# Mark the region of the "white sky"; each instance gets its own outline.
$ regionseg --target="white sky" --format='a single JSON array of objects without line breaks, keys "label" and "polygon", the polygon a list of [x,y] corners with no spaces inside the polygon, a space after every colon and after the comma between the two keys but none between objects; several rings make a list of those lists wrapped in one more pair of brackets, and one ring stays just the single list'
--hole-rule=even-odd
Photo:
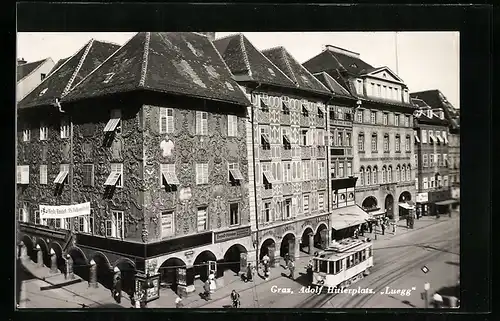
[{"label": "white sky", "polygon": [[[439,89],[456,108],[460,108],[459,101],[459,32],[399,32],[397,37],[398,41],[399,75],[409,87],[410,92],[432,89]],[[247,38],[260,50],[283,45],[301,64],[317,54],[328,44],[360,53],[360,58],[375,67],[386,66],[396,72],[396,39],[395,32],[244,32]],[[136,33],[114,33],[102,32],[100,33],[18,33],[17,52],[17,57],[30,61],[34,61],[50,57],[56,62],[73,54],[92,38],[123,44]],[[216,38],[222,37],[237,32],[218,32]]]}]

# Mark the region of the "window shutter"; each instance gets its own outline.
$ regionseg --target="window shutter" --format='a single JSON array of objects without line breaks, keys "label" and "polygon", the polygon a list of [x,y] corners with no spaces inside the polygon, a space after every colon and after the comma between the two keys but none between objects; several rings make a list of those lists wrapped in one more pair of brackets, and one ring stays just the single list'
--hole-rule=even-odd
[{"label": "window shutter", "polygon": [[201,168],[200,164],[196,164],[195,173],[196,171],[196,184],[200,184],[201,172]]},{"label": "window shutter", "polygon": [[196,111],[196,134],[200,135],[201,134],[202,134],[201,130],[202,126],[201,124],[202,120],[202,113],[200,111]]},{"label": "window shutter", "polygon": [[174,116],[173,109],[169,108],[166,112],[166,117],[167,133],[173,133],[175,129],[174,120]]},{"label": "window shutter", "polygon": [[208,133],[208,114],[205,112],[203,112],[202,115],[202,133],[203,135],[207,135]]},{"label": "window shutter", "polygon": [[233,116],[233,134],[234,136],[238,136],[238,118],[237,116]]}]

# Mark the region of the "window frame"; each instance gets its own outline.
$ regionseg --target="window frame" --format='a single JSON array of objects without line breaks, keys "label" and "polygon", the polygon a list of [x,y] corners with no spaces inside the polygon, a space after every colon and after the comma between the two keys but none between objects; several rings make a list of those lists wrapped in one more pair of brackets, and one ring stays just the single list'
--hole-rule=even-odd
[{"label": "window frame", "polygon": [[227,115],[228,128],[227,135],[228,133],[228,137],[237,137],[238,135],[238,116],[232,115]]},{"label": "window frame", "polygon": [[[207,205],[203,205],[201,206],[197,206],[197,228],[197,232],[205,232],[210,230],[209,217],[208,207]],[[205,213],[205,224],[203,229],[200,229],[199,213],[203,211],[204,209]]]},{"label": "window frame", "polygon": [[69,116],[65,115],[62,115],[60,119],[60,137],[61,139],[65,139],[69,138],[71,134],[70,131],[70,121]]},{"label": "window frame", "polygon": [[[238,202],[231,202],[229,205],[229,226],[237,226],[241,224],[240,215],[240,207]],[[233,206],[236,206],[236,216],[235,214],[236,221],[234,224],[233,220],[233,213],[232,208],[233,210]]]},{"label": "window frame", "polygon": [[[159,117],[159,133],[162,134],[169,134],[174,133],[175,129],[175,125],[174,110],[173,108],[168,108],[158,107],[160,108]],[[171,113],[171,115],[168,114]]]},{"label": "window frame", "polygon": [[196,111],[196,116],[195,120],[196,124],[196,135],[201,136],[207,136],[208,134],[208,112],[204,111]]},{"label": "window frame", "polygon": [[[114,186],[117,188],[123,188],[124,184],[123,169],[123,163],[113,163],[115,162],[111,163],[110,162],[111,172],[119,172],[120,174],[120,176]],[[118,170],[113,170],[113,168],[118,168]]]},{"label": "window frame", "polygon": [[[95,182],[94,181],[94,169],[95,167],[93,163],[86,163],[82,164],[82,186],[89,187],[93,187]],[[90,165],[90,182],[86,182],[86,174],[88,173],[87,169],[89,168]]]},{"label": "window frame", "polygon": [[39,139],[40,141],[44,141],[48,140],[48,135],[49,131],[48,130],[48,126],[46,122],[42,120],[41,119],[39,128],[40,134]]},{"label": "window frame", "polygon": [[196,163],[195,168],[196,185],[205,185],[209,183],[209,176],[208,163]]},{"label": "window frame", "polygon": [[[48,168],[46,164],[40,164],[39,169],[40,186],[41,185],[47,185],[48,183]],[[45,170],[42,170],[43,169]]]}]

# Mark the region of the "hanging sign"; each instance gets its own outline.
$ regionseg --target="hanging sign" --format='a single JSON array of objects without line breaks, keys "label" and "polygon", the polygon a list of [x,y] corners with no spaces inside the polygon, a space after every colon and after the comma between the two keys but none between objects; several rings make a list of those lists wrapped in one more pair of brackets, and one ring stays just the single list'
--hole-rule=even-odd
[{"label": "hanging sign", "polygon": [[71,205],[54,206],[42,205],[39,206],[40,219],[50,219],[69,218],[86,215],[90,215],[90,202],[86,202],[86,203]]}]

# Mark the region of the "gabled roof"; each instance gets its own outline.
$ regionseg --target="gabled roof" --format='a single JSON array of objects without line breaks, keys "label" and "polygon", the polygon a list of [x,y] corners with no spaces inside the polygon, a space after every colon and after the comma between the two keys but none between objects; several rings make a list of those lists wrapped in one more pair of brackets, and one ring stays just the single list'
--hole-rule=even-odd
[{"label": "gabled roof", "polygon": [[62,101],[71,101],[139,90],[147,90],[170,93],[245,105],[250,104],[244,93],[233,79],[230,71],[210,40],[204,35],[186,32],[142,32],[137,34],[79,83],[64,97]]},{"label": "gabled roof", "polygon": [[72,57],[67,57],[62,59],[61,59],[57,61],[57,62],[50,72],[48,73],[50,74],[55,71],[70,58]]},{"label": "gabled roof", "polygon": [[45,59],[29,63],[22,64],[17,66],[17,82],[21,81],[24,78],[30,74],[38,68],[44,63],[49,60],[51,60],[51,58],[47,58]]},{"label": "gabled roof", "polygon": [[305,68],[283,47],[277,47],[261,51],[263,54],[295,83],[299,89],[325,94],[332,94],[329,90]]},{"label": "gabled roof", "polygon": [[416,98],[410,98],[413,104],[420,108],[430,109],[431,107],[424,101],[420,99]]},{"label": "gabled roof", "polygon": [[452,124],[456,124],[456,126],[459,126],[459,119],[460,115],[456,108],[452,105],[448,101],[444,95],[437,89],[433,89],[435,90],[430,90],[411,93],[410,97],[414,99],[419,99],[425,101],[430,107],[435,108],[442,108],[444,111],[446,117]]},{"label": "gabled roof", "polygon": [[23,99],[19,102],[18,107],[23,108],[48,105],[54,103],[56,98],[61,98],[70,88],[74,84],[89,74],[95,68],[120,47],[117,45],[98,41],[92,39],[72,56],[60,63],[58,69],[54,69],[42,82]]},{"label": "gabled roof", "polygon": [[335,79],[325,72],[320,72],[313,75],[335,94],[334,95],[345,97],[349,97],[354,99],[354,97],[350,94],[348,90],[341,85]]},{"label": "gabled roof", "polygon": [[224,38],[216,39],[214,44],[225,61],[231,71],[235,75],[243,75],[248,76],[248,80],[272,85],[296,88],[295,83],[265,56],[258,50],[253,45],[243,34],[236,34]]},{"label": "gabled roof", "polygon": [[314,57],[303,63],[303,66],[311,72],[316,73],[324,71],[329,72],[337,69],[341,71],[346,71],[350,74],[357,76],[368,72],[372,72],[378,69],[363,61],[355,55],[344,54],[340,52],[336,52],[326,49]]}]

